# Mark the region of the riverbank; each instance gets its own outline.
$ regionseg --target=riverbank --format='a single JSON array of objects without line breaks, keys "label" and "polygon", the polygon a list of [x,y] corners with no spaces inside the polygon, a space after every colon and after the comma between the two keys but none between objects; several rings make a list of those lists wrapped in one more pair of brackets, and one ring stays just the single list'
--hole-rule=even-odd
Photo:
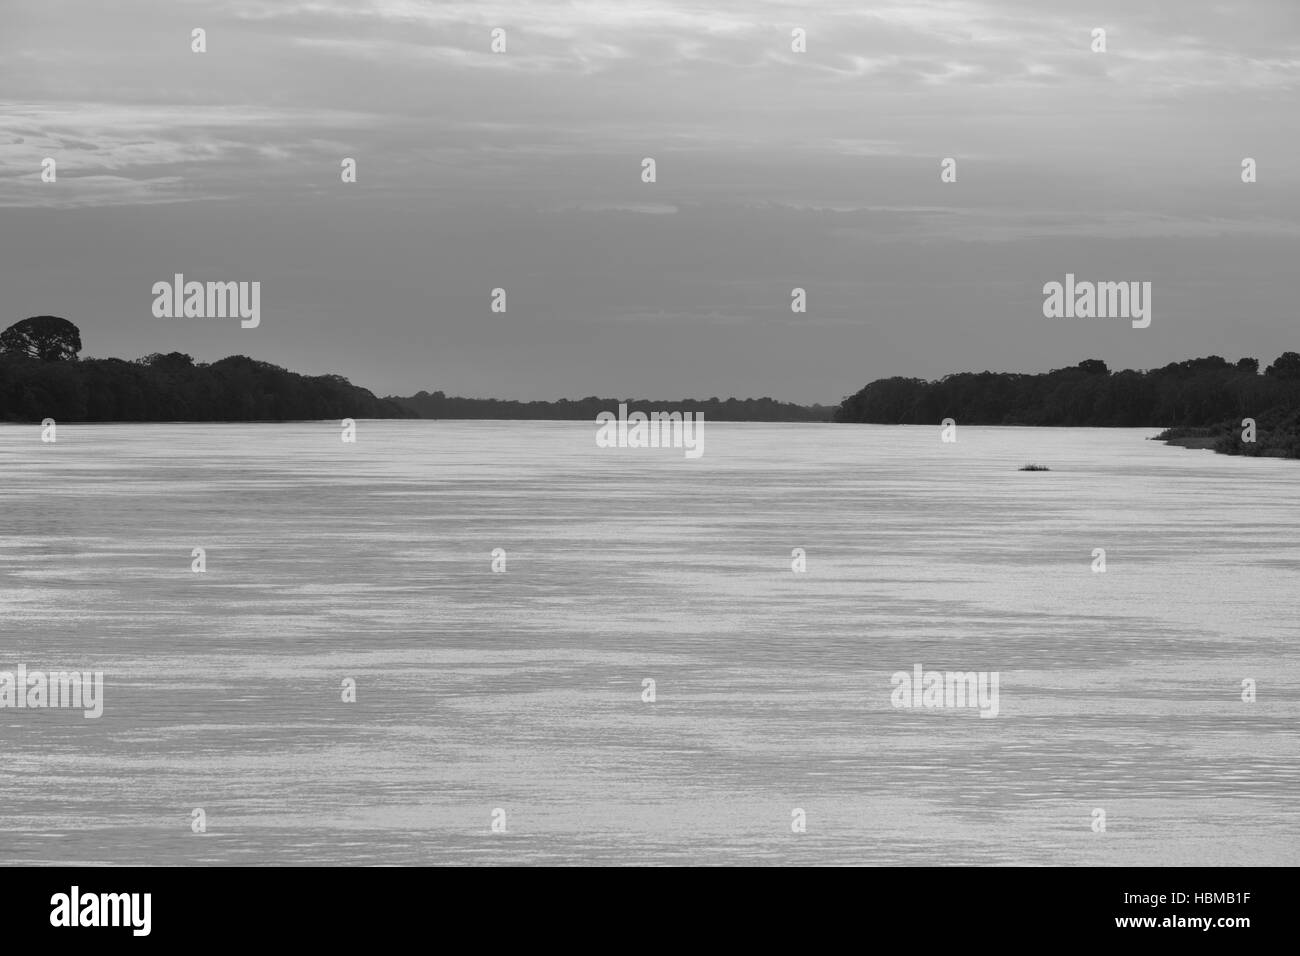
[{"label": "riverbank", "polygon": [[1258,419],[1246,418],[1221,422],[1213,426],[1171,428],[1153,438],[1166,444],[1195,449],[1208,449],[1220,454],[1293,459],[1300,459],[1300,410],[1272,409],[1261,414]]}]

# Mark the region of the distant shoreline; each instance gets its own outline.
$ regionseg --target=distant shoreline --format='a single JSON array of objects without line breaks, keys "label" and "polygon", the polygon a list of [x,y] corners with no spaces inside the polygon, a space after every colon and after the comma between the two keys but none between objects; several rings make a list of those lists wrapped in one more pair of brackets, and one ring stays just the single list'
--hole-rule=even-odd
[{"label": "distant shoreline", "polygon": [[[1146,440],[1157,441],[1169,446],[1193,450],[1208,450],[1217,454],[1284,459],[1295,459],[1300,457],[1276,446],[1266,445],[1244,451],[1231,450],[1222,434],[1212,434],[1210,429],[1166,429]],[[336,425],[341,418],[302,418],[298,419],[160,420],[128,420],[106,421],[69,419],[56,421],[58,425],[81,426],[109,426],[162,425],[190,426],[269,425]],[[505,424],[520,422],[549,423],[553,424],[595,421],[577,418],[521,418],[452,417],[432,418],[415,416],[399,417],[379,417],[357,416],[354,421],[387,422],[468,422]],[[964,426],[979,428],[996,428],[1107,429],[1145,431],[1157,430],[1160,426],[1146,425],[1043,425],[981,423]],[[786,421],[731,419],[716,419],[713,424],[760,425],[842,425],[846,423],[828,421]],[[0,428],[40,428],[41,422],[9,418],[0,420]],[[879,427],[938,427],[914,423],[850,423],[873,425]]]},{"label": "distant shoreline", "polygon": [[1232,364],[1220,356],[1206,356],[1147,370],[1111,371],[1103,361],[1091,358],[1073,366],[1036,374],[983,372],[951,374],[935,381],[898,377],[875,380],[842,402],[835,416],[837,422],[930,424],[945,421],[968,425],[1012,425],[1070,427],[1142,427],[1143,421],[1168,423],[1157,439],[1182,447],[1204,449],[1230,455],[1300,458],[1300,353],[1286,351],[1261,373],[1259,360],[1247,356]]},{"label": "distant shoreline", "polygon": [[0,421],[71,423],[268,423],[395,419],[462,421],[598,421],[614,412],[654,420],[663,415],[690,416],[709,422],[874,424],[878,425],[1129,428],[1159,428],[1147,422],[1169,423],[1157,437],[1168,444],[1235,455],[1300,458],[1300,353],[1286,351],[1261,373],[1259,360],[1247,356],[1233,363],[1215,355],[1148,370],[1111,371],[1099,358],[1043,373],[955,373],[933,381],[901,377],[877,379],[835,405],[805,405],[762,398],[609,399],[596,396],[548,401],[464,398],[439,391],[381,398],[337,374],[304,375],[239,354],[205,364],[182,352],[154,353],[135,360],[81,358],[81,330],[62,317],[46,315],[27,318],[0,332]]},{"label": "distant shoreline", "polygon": [[1166,439],[1159,439],[1158,436],[1155,440],[1160,440],[1167,445],[1199,450],[1214,450],[1216,439],[1205,437],[1189,437]]}]

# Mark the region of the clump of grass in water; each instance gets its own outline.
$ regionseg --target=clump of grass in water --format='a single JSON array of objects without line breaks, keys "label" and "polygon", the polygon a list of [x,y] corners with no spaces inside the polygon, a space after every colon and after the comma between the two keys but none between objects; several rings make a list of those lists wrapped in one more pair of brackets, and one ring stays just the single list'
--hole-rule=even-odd
[{"label": "clump of grass in water", "polygon": [[1019,469],[1020,471],[1035,472],[1043,472],[1050,471],[1049,467],[1037,464],[1026,464]]}]

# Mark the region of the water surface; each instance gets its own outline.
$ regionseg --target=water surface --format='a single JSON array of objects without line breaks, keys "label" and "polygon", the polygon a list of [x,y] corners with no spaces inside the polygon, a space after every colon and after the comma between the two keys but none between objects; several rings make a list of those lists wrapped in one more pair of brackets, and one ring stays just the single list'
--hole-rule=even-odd
[{"label": "water surface", "polygon": [[[339,424],[58,426],[58,443],[42,444],[37,426],[0,427],[0,669],[103,670],[105,716],[88,721],[75,711],[0,709],[0,863],[355,863],[1300,864],[1300,630],[1300,464],[1165,447],[1147,430],[960,428],[956,444],[942,444],[936,428],[706,423],[704,457],[688,461],[679,449],[597,449],[589,422],[361,422],[356,445],[341,442]],[[928,669],[999,672],[1001,713],[893,708],[889,675],[920,662]],[[192,548],[206,549],[207,572],[191,572]],[[191,833],[191,811],[204,808],[208,832]],[[806,550],[807,573],[791,571],[791,549]],[[791,833],[792,809],[806,811],[807,833]],[[1092,572],[1094,548],[1106,549],[1107,573]],[[507,833],[491,832],[493,809],[505,810]],[[356,703],[341,701],[344,678],[357,681]],[[1241,701],[1245,678],[1257,681],[1258,701]],[[506,573],[492,573],[494,548],[506,550]],[[1106,833],[1092,832],[1092,811],[1105,809]],[[656,702],[642,702],[643,679],[656,681]],[[1018,472],[1030,460],[1053,471]]]}]

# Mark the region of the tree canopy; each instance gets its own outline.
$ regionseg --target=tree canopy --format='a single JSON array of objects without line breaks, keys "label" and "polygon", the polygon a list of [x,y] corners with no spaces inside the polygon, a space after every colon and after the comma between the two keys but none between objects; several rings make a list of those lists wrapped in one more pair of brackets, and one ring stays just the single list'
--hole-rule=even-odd
[{"label": "tree canopy", "polygon": [[0,419],[36,422],[48,417],[61,421],[100,422],[153,421],[268,421],[414,417],[413,413],[335,375],[304,376],[242,356],[231,356],[211,364],[196,364],[183,352],[149,356],[137,361],[86,358],[75,362],[41,361],[25,353],[0,355]]},{"label": "tree canopy", "polygon": [[41,315],[19,321],[0,333],[0,353],[22,355],[45,362],[75,360],[83,347],[78,327],[65,319],[50,315]]},{"label": "tree canopy", "polygon": [[1076,426],[1205,426],[1236,418],[1258,417],[1267,410],[1300,408],[1300,355],[1289,351],[1275,361],[1264,376],[1257,374],[1259,362],[1251,357],[1231,364],[1219,355],[1196,358],[1145,371],[1125,370],[1111,373],[1100,360],[1086,360],[1078,365],[1040,374],[982,372],[953,374],[936,381],[897,377],[875,381],[844,400],[836,414],[836,421],[891,424],[934,424],[949,416],[964,424]]},{"label": "tree canopy", "polygon": [[1300,379],[1300,354],[1292,351],[1284,353],[1266,369],[1266,374],[1280,379],[1293,380]]}]

